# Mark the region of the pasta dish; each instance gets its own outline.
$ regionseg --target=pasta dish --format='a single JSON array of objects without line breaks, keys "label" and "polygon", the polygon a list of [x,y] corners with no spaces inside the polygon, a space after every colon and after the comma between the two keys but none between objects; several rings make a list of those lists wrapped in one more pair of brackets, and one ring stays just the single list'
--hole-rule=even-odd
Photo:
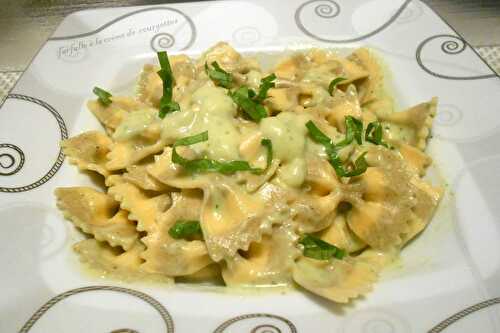
[{"label": "pasta dish", "polygon": [[88,108],[104,127],[104,131],[88,131],[63,141],[61,146],[71,164],[104,177],[106,187],[100,191],[90,187],[66,187],[56,189],[57,204],[64,216],[87,236],[73,247],[83,261],[110,274],[129,278],[164,277],[167,281],[221,282],[228,286],[251,286],[296,285],[335,302],[346,302],[370,291],[382,269],[396,258],[405,245],[427,226],[442,196],[442,190],[422,179],[432,160],[425,152],[436,107],[436,98],[401,111],[395,111],[392,99],[384,90],[384,75],[380,62],[369,49],[359,48],[345,58],[330,50],[314,49],[285,57],[271,70],[263,70],[254,58],[242,56],[226,43],[219,43],[194,60],[184,55],[169,56],[164,52],[158,52],[159,65],[145,65],[139,77],[135,96],[118,96],[98,87],[94,88],[97,99],[88,102]]}]

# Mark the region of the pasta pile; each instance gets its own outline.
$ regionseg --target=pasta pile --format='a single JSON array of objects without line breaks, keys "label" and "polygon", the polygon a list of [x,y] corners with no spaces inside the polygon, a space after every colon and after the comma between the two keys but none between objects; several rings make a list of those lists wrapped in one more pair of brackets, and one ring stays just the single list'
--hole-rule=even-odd
[{"label": "pasta pile", "polygon": [[100,88],[93,89],[99,99],[88,102],[88,107],[105,128],[105,132],[89,131],[63,141],[62,148],[70,162],[82,170],[89,170],[104,176],[106,187],[104,192],[87,187],[56,188],[57,204],[64,216],[89,237],[73,246],[82,261],[109,273],[124,277],[164,276],[167,281],[221,281],[228,286],[299,285],[311,292],[336,302],[346,302],[371,290],[380,271],[397,256],[405,244],[424,229],[432,217],[443,192],[422,179],[432,160],[424,152],[436,109],[436,99],[394,113],[392,100],[385,92],[381,67],[371,51],[361,48],[344,58],[331,51],[318,49],[295,54],[283,60],[270,72],[264,74],[256,60],[242,56],[226,43],[218,43],[195,61],[183,55],[158,54],[160,66],[144,65],[134,97],[114,96]]}]

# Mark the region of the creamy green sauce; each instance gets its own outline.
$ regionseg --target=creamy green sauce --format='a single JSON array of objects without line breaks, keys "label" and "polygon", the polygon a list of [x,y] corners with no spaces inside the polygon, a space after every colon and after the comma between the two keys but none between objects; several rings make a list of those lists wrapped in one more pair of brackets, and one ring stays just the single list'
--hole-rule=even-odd
[{"label": "creamy green sauce", "polygon": [[158,112],[154,109],[145,109],[132,112],[130,112],[121,124],[117,128],[114,134],[113,133],[113,138],[118,141],[124,141],[136,136],[140,134],[149,126],[159,119],[157,116]]},{"label": "creamy green sauce", "polygon": [[276,116],[265,118],[261,121],[260,126],[263,136],[270,139],[273,144],[273,151],[275,156],[284,162],[288,162],[294,159],[303,157],[305,150],[307,130],[305,124],[309,119],[307,116],[289,112],[282,112]]},{"label": "creamy green sauce", "polygon": [[241,136],[237,128],[236,111],[236,106],[223,88],[215,87],[210,81],[193,93],[192,100],[190,107],[186,110],[169,114],[164,119],[162,123],[162,137],[169,142],[173,142],[180,138],[197,134],[208,130],[209,141],[196,144],[190,147],[198,154],[212,159],[224,161],[239,159],[239,147]]},{"label": "creamy green sauce", "polygon": [[278,170],[278,178],[286,184],[292,187],[300,187],[303,183],[305,179],[307,171],[306,162],[304,158],[296,158],[289,163],[285,165]]}]

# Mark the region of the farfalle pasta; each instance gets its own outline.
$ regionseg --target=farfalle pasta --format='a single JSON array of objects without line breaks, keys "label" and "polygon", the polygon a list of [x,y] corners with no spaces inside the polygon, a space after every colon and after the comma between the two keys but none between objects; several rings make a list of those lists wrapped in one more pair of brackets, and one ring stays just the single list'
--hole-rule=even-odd
[{"label": "farfalle pasta", "polygon": [[93,88],[99,99],[88,102],[88,108],[104,126],[104,131],[89,131],[63,141],[61,145],[70,162],[82,170],[99,173],[104,178],[105,188],[101,190],[84,187],[57,188],[57,204],[67,219],[88,236],[74,247],[84,263],[118,277],[162,277],[163,281],[224,283],[228,286],[250,286],[299,285],[304,289],[336,302],[344,303],[370,291],[382,270],[404,250],[404,246],[428,225],[443,195],[442,190],[422,178],[432,161],[425,151],[437,105],[437,98],[397,113],[384,87],[384,73],[372,50],[360,48],[345,58],[330,50],[313,49],[284,58],[272,69],[263,70],[255,59],[243,56],[226,43],[218,43],[195,60],[183,55],[168,56],[165,52],[158,53],[159,65],[147,64],[138,78],[136,97],[116,96],[100,88]]}]

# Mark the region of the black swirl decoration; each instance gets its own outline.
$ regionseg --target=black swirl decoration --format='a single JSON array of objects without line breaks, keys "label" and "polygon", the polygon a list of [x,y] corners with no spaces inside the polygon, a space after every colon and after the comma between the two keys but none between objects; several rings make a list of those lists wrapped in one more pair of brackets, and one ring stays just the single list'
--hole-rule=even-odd
[{"label": "black swirl decoration", "polygon": [[[127,288],[111,286],[89,286],[70,290],[54,297],[38,309],[23,326],[18,333],[28,333],[30,330],[41,317],[57,303],[76,294],[86,293],[94,291],[108,291],[127,294],[143,301],[149,304],[158,312],[165,324],[165,333],[174,333],[174,324],[171,316],[167,310],[162,304],[152,297],[142,292]],[[121,328],[111,331],[111,333],[138,333],[137,331],[126,328]]]},{"label": "black swirl decoration", "polygon": [[319,4],[315,6],[314,11],[318,16],[325,18],[332,18],[338,16],[340,13],[340,7],[336,2],[331,0],[327,0],[326,3]]},{"label": "black swirl decoration", "polygon": [[152,49],[156,52],[164,51],[170,49],[175,43],[175,37],[171,34],[163,32],[155,35],[151,40],[150,44]]},{"label": "black swirl decoration", "polygon": [[[175,8],[169,7],[154,7],[150,8],[146,8],[133,11],[117,17],[100,26],[98,28],[88,32],[78,34],[52,37],[47,40],[54,41],[67,40],[86,37],[96,34],[102,31],[108,27],[122,20],[135,15],[146,12],[155,11],[161,11],[174,13],[178,14],[184,18],[191,31],[191,36],[187,43],[181,50],[185,50],[192,46],[196,38],[196,28],[192,19],[187,15],[183,12]],[[174,43],[176,39],[171,39],[171,42],[167,41],[167,37],[163,35],[163,36],[156,34],[151,41],[151,47],[155,50],[161,42],[162,43],[168,46],[168,43]]]},{"label": "black swirl decoration", "polygon": [[310,0],[300,5],[295,12],[294,16],[297,27],[305,34],[310,37],[323,42],[334,43],[349,43],[363,40],[379,33],[388,27],[397,19],[410,3],[413,0],[406,0],[385,23],[384,23],[370,32],[353,38],[341,39],[328,38],[319,36],[306,27],[301,17],[306,10],[313,10],[318,19],[329,20],[334,20],[341,12],[341,8],[339,4],[332,0]]},{"label": "black swirl decoration", "polygon": [[17,146],[12,144],[6,143],[0,143],[0,176],[9,176],[15,174],[21,170],[24,164],[25,160],[25,155],[21,149]]},{"label": "black swirl decoration", "polygon": [[[289,320],[280,316],[264,313],[255,313],[253,314],[247,314],[235,317],[228,320],[217,327],[213,333],[229,333],[234,331],[234,325],[242,321],[255,321],[255,325],[249,333],[297,333],[297,330],[294,324]],[[262,323],[262,321],[267,321],[266,323]]]},{"label": "black swirl decoration", "polygon": [[[13,144],[9,143],[0,144],[0,176],[12,176],[21,170],[24,164],[26,159],[25,155],[21,149]],[[11,187],[0,186],[0,192],[13,193],[28,191],[38,187],[42,185],[52,178],[60,168],[64,160],[64,155],[61,149],[59,149],[59,153],[57,158],[48,172],[36,181],[30,184],[21,186]],[[25,95],[19,94],[9,94],[4,102],[4,105],[8,98],[22,100],[28,102],[37,104],[50,113],[56,120],[60,130],[60,138],[63,140],[68,138],[67,129],[64,121],[60,114],[49,104],[39,99]],[[9,149],[11,150],[6,152],[1,149]],[[5,171],[6,169],[10,171]]]},{"label": "black swirl decoration", "polygon": [[429,68],[424,62],[422,58],[422,52],[428,44],[438,39],[442,39],[440,48],[444,55],[445,56],[454,56],[464,52],[468,48],[472,49],[468,43],[463,38],[459,36],[447,34],[438,34],[424,39],[418,46],[416,52],[416,60],[418,64],[424,71],[433,76],[444,79],[453,80],[468,80],[487,79],[497,77],[499,76],[495,73],[482,75],[466,76],[455,76],[439,73]]},{"label": "black swirl decoration", "polygon": [[500,303],[500,296],[489,300],[487,300],[469,307],[455,314],[444,320],[432,328],[428,333],[439,333],[443,331],[451,325],[463,318],[473,313],[483,309]]}]

